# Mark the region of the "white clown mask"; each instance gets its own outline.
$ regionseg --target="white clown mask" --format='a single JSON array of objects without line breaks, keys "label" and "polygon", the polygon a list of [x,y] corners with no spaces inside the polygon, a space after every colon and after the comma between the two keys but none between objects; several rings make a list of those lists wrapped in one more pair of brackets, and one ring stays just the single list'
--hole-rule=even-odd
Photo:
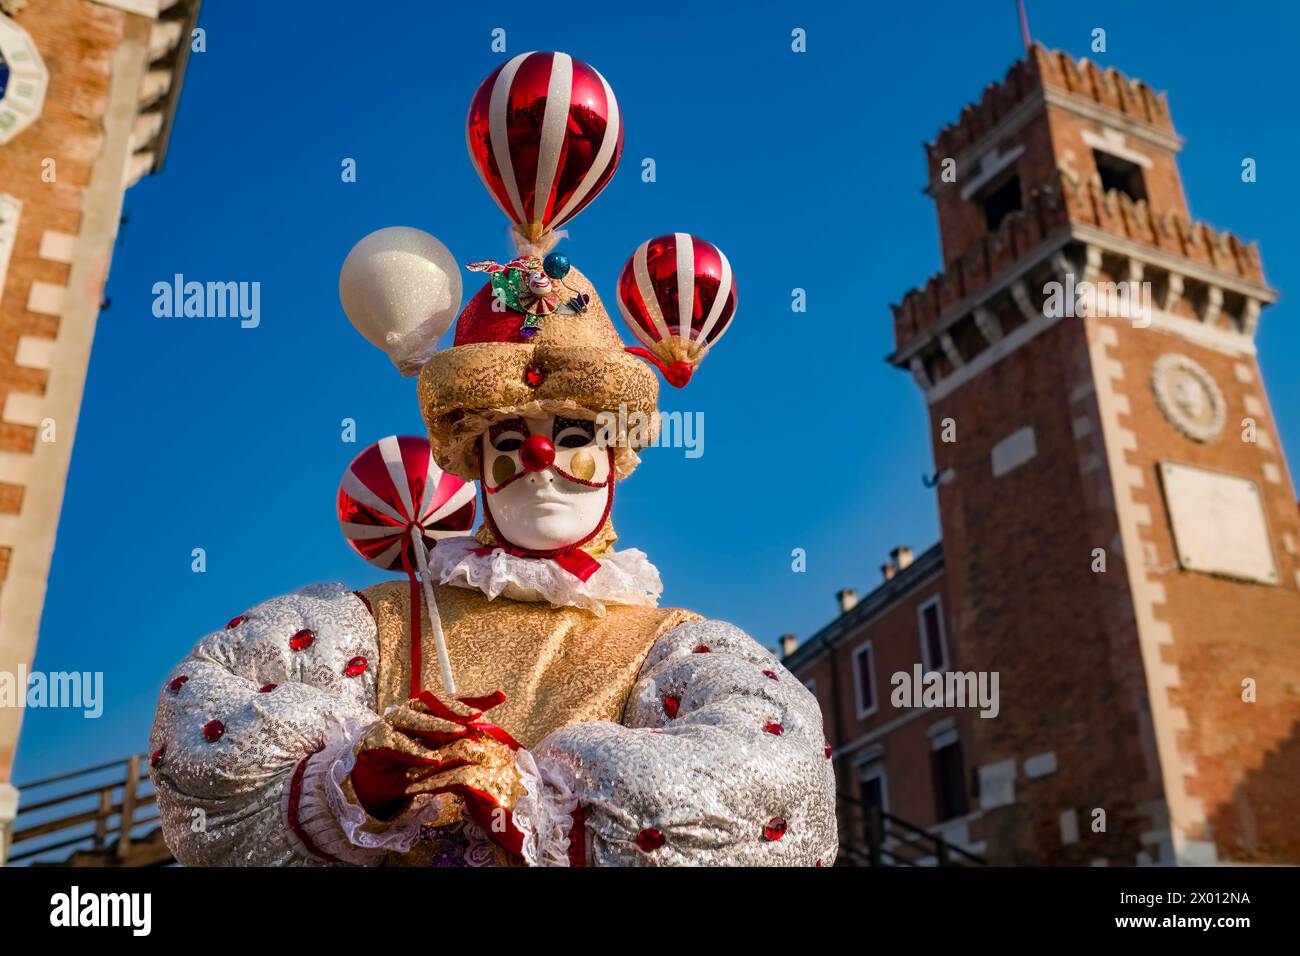
[{"label": "white clown mask", "polygon": [[480,479],[484,492],[484,508],[493,531],[504,544],[526,552],[553,553],[583,544],[595,536],[608,516],[613,496],[614,474],[612,448],[606,447],[598,424],[591,419],[545,416],[511,419],[493,424],[481,437]]}]

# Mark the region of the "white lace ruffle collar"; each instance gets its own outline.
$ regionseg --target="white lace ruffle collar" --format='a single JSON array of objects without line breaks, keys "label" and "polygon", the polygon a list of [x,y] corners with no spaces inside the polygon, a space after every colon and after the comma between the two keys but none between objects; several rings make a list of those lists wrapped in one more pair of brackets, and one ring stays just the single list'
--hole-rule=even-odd
[{"label": "white lace ruffle collar", "polygon": [[606,604],[656,606],[663,589],[658,570],[639,549],[608,551],[597,558],[601,567],[584,582],[549,559],[515,557],[501,550],[494,550],[487,554],[473,553],[482,545],[471,536],[442,539],[429,553],[429,572],[439,583],[479,590],[491,600],[503,595],[514,600],[533,602],[547,601],[554,606],[577,606],[603,616]]}]

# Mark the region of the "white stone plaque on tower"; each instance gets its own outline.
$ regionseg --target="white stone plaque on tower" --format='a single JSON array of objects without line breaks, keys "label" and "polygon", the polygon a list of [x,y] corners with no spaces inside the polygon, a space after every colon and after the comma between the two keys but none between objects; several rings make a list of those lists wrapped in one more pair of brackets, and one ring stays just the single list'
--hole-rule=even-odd
[{"label": "white stone plaque on tower", "polygon": [[1180,566],[1187,570],[1276,585],[1278,578],[1259,487],[1252,480],[1163,461],[1160,467],[1165,498],[1171,521]]}]

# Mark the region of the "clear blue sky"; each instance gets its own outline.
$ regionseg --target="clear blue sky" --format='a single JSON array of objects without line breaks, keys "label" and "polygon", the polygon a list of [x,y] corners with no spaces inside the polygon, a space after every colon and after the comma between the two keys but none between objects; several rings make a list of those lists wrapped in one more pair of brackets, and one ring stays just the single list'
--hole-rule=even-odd
[{"label": "clear blue sky", "polygon": [[[732,620],[769,645],[784,631],[809,636],[832,616],[839,587],[872,588],[890,546],[928,547],[938,536],[934,499],[920,482],[932,465],[922,398],[909,378],[882,362],[892,343],[889,305],[939,266],[934,211],[924,194],[924,142],[1022,54],[1013,1],[873,4],[699,3],[686,5],[349,3],[321,0],[313,5],[206,3],[207,52],[192,57],[165,171],[132,189],[95,342],[38,647],[36,669],[105,672],[106,712],[98,721],[68,712],[28,711],[14,775],[20,781],[144,750],[157,689],[199,636],[261,600],[318,581],[344,580],[359,588],[380,578],[342,542],[333,509],[340,472],[363,445],[391,433],[422,433],[413,387],[347,325],[337,299],[337,270],[352,242],[379,226],[410,224],[438,235],[461,261],[508,255],[503,218],[478,181],[465,154],[463,124],[471,92],[503,58],[489,50],[490,30],[506,27],[510,53],[559,48],[598,67],[614,87],[628,124],[623,166],[609,188],[574,221],[564,248],[611,304],[618,268],[642,239],[675,229],[703,235],[727,251],[739,281],[741,307],[731,331],[686,391],[665,390],[663,406],[705,412],[705,455],[655,450],[619,492],[614,515],[623,545],[644,548],[665,574],[665,602]],[[1095,58],[1169,91],[1177,130],[1188,139],[1180,164],[1194,216],[1261,242],[1267,275],[1284,295],[1262,318],[1260,355],[1285,448],[1300,449],[1300,350],[1295,343],[1300,274],[1294,238],[1300,199],[1294,39],[1300,19],[1292,4],[1061,2],[1028,1],[1034,37],[1083,56],[1095,26],[1107,29],[1108,52]],[[262,326],[247,331],[230,319],[154,319],[150,287],[179,271],[190,279],[262,283]],[[790,289],[808,289],[808,314],[791,315]],[[790,53],[791,28],[808,30],[808,53]],[[1258,160],[1259,182],[1240,183],[1242,157]],[[340,442],[342,418],[358,421],[358,444]],[[359,182],[340,182],[342,158],[357,159]],[[640,182],[640,159],[655,158],[658,182]],[[207,573],[190,572],[192,548],[207,549]],[[807,549],[807,573],[791,573],[790,551]]]}]

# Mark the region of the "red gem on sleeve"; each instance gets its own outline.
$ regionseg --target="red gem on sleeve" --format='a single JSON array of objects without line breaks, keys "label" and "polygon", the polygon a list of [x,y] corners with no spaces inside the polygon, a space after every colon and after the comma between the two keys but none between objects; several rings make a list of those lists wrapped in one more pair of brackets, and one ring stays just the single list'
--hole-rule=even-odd
[{"label": "red gem on sleeve", "polygon": [[189,679],[187,675],[181,675],[172,680],[168,686],[173,694],[178,694],[182,687]]},{"label": "red gem on sleeve", "polygon": [[212,742],[216,742],[220,740],[224,734],[226,729],[224,724],[219,720],[214,719],[206,723],[203,727],[203,732],[207,741]]},{"label": "red gem on sleeve", "polygon": [[231,630],[238,626],[247,620],[246,616],[240,615],[231,619],[225,626],[225,630]]},{"label": "red gem on sleeve", "polygon": [[764,731],[775,736],[780,736],[783,732],[783,727],[780,723],[774,722],[770,722],[764,725]]},{"label": "red gem on sleeve", "polygon": [[773,680],[778,680],[777,675],[774,671],[770,670],[762,670],[763,675]]},{"label": "red gem on sleeve", "polygon": [[697,646],[693,649],[693,653],[711,653],[710,648],[706,645],[702,644]]},{"label": "red gem on sleeve", "polygon": [[528,364],[525,371],[525,380],[528,385],[532,387],[536,387],[540,385],[545,378],[546,374],[545,369],[539,364],[534,362]]},{"label": "red gem on sleeve", "polygon": [[303,650],[311,646],[315,639],[314,633],[309,629],[302,629],[295,633],[290,639],[289,643],[292,650],[297,651]]},{"label": "red gem on sleeve", "polygon": [[772,841],[780,840],[785,835],[787,828],[787,822],[784,818],[778,817],[773,817],[763,829],[763,836],[765,840]]},{"label": "red gem on sleeve", "polygon": [[672,719],[676,717],[680,706],[680,698],[668,695],[663,698],[663,709],[668,718]]},{"label": "red gem on sleeve", "polygon": [[278,684],[274,683],[268,683],[259,688],[259,693],[268,693],[272,691],[278,687]]},{"label": "red gem on sleeve", "polygon": [[355,677],[364,673],[367,667],[367,659],[363,656],[356,656],[349,660],[344,670],[344,674],[349,677]]},{"label": "red gem on sleeve", "polygon": [[831,745],[825,745],[824,748],[824,754],[827,759],[830,759],[833,751]]},{"label": "red gem on sleeve", "polygon": [[156,767],[161,764],[165,751],[165,747],[160,747],[151,754],[150,761],[151,767]]},{"label": "red gem on sleeve", "polygon": [[649,853],[662,847],[665,843],[666,839],[660,831],[654,828],[644,828],[637,836],[635,841],[638,847],[644,852]]}]

